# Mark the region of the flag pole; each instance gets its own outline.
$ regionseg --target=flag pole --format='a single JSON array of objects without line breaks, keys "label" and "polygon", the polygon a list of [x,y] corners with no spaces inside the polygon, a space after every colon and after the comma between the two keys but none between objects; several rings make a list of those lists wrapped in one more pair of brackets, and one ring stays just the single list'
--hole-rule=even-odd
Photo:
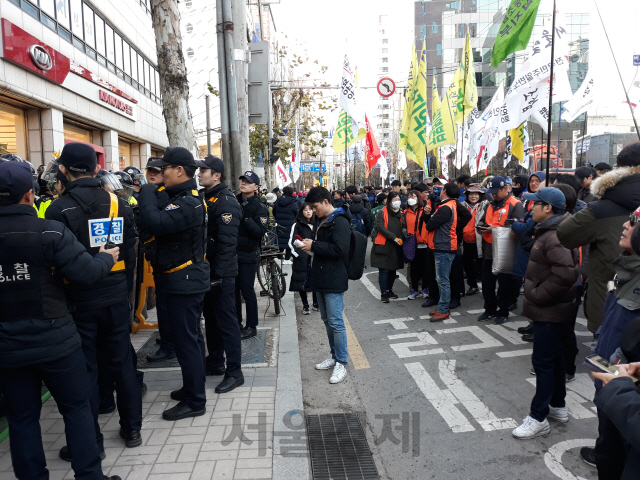
[{"label": "flag pole", "polygon": [[640,129],[636,120],[632,106],[619,68],[615,54],[613,50],[601,15],[596,0],[593,1],[595,5],[606,37],[620,78],[621,83],[625,92],[626,99],[628,104],[638,137],[640,138]]},{"label": "flag pole", "polygon": [[559,171],[559,162],[560,152],[561,122],[562,105],[562,101],[560,102],[559,113],[559,120],[558,139],[558,143],[557,152],[556,157],[557,155],[556,164],[556,173],[560,172]]},{"label": "flag pole", "polygon": [[581,145],[580,162],[580,166],[582,166],[583,157],[584,151],[584,137],[586,133],[587,117],[587,112],[585,112],[585,118],[583,122],[582,136]]},{"label": "flag pole", "polygon": [[347,135],[348,131],[347,128],[347,121],[350,121],[350,118],[347,112],[345,110],[345,161],[344,165],[345,169],[344,184],[344,189],[346,190],[348,179],[348,148]]},{"label": "flag pole", "polygon": [[[465,79],[463,87],[463,100],[462,133],[461,149],[460,156],[460,168],[461,170],[464,164],[462,156],[464,151],[464,133],[465,127],[464,104],[464,100],[466,96],[466,86],[467,70],[469,66],[470,60],[465,66]],[[468,28],[468,24],[467,23],[467,30],[466,35],[470,34],[469,33]],[[470,53],[470,52],[466,52],[467,56],[466,55],[465,60]],[[467,43],[465,39],[465,51]]]},{"label": "flag pole", "polygon": [[553,93],[554,72],[555,56],[556,19],[556,0],[553,0],[552,29],[551,58],[550,75],[548,115],[548,120],[547,124],[548,128],[547,137],[547,153],[546,176],[547,180],[549,178],[550,158],[551,150],[551,135],[552,115]]}]

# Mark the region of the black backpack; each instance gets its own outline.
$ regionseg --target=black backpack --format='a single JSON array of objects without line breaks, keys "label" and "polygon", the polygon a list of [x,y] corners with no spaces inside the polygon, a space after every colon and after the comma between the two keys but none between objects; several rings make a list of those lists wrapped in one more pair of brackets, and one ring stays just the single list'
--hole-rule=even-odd
[{"label": "black backpack", "polygon": [[352,227],[351,234],[350,243],[349,262],[347,266],[348,278],[350,280],[358,280],[363,276],[364,271],[367,247],[367,237]]},{"label": "black backpack", "polygon": [[363,218],[359,213],[355,213],[357,214],[352,214],[351,222],[351,226],[354,228],[359,232],[363,234],[366,234],[366,230]]}]

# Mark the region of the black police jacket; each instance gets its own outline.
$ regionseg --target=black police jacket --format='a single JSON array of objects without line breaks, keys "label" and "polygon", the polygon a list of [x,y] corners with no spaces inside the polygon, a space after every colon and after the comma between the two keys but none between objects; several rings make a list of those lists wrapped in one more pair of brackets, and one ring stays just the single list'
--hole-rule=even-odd
[{"label": "black police jacket", "polygon": [[[71,231],[90,254],[97,255],[100,245],[92,246],[106,231],[96,229],[96,221],[101,220],[103,227],[108,226],[111,198],[108,192],[101,188],[99,179],[91,177],[82,177],[68,184],[63,195],[54,201],[45,212],[45,218],[60,221]],[[107,277],[93,285],[80,284],[70,285],[66,288],[68,298],[78,310],[86,310],[108,306],[124,301],[128,301],[128,294],[133,286],[133,277],[136,264],[136,256],[135,252],[136,236],[132,211],[121,198],[118,198],[118,217],[123,219],[123,232],[119,232],[122,236],[120,240],[117,239],[118,232],[112,230],[112,240],[120,247],[119,260],[124,262],[124,269],[117,265]]]},{"label": "black police jacket", "polygon": [[242,208],[233,194],[228,188],[226,183],[222,183],[204,192],[208,213],[207,238],[207,258],[210,264],[210,274],[212,279],[219,279],[225,277],[235,277],[238,273],[238,259],[237,255],[238,233],[243,213]]},{"label": "black police jacket", "polygon": [[106,253],[99,253],[92,257],[76,239],[72,232],[59,222],[38,218],[35,209],[29,205],[13,205],[0,208],[0,368],[11,368],[58,360],[82,346],[80,338],[66,302],[63,285],[63,278],[74,284],[91,285],[105,278],[114,264],[112,256]]},{"label": "black police jacket", "polygon": [[198,194],[195,179],[190,179],[178,185],[165,189],[169,199],[163,204],[159,204],[156,185],[149,184],[142,186],[139,197],[141,227],[155,236],[155,246],[150,260],[152,264],[156,288],[166,293],[181,295],[207,292],[210,288],[210,266],[205,258],[206,248],[205,242],[207,214],[203,199]]},{"label": "black police jacket", "polygon": [[237,250],[239,263],[257,263],[259,259],[261,240],[267,230],[269,214],[267,208],[263,205],[258,196],[253,196],[243,201],[241,194],[236,197],[242,207],[243,213],[242,221],[239,230],[238,243]]}]

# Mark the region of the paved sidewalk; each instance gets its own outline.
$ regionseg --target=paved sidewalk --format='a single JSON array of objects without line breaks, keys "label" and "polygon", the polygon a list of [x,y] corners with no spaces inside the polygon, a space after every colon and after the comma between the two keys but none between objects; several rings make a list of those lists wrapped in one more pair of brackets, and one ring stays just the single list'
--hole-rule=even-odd
[{"label": "paved sidewalk", "polygon": [[[105,474],[118,475],[124,480],[281,479],[309,479],[309,470],[305,439],[298,450],[302,449],[304,456],[293,456],[279,446],[283,438],[295,436],[300,421],[291,420],[303,407],[295,308],[293,294],[288,292],[283,301],[284,316],[263,318],[268,299],[259,297],[260,328],[272,329],[273,335],[273,355],[265,360],[267,366],[243,366],[245,385],[228,394],[218,395],[213,390],[223,377],[206,377],[207,411],[204,416],[172,422],[162,421],[162,412],[176,403],[170,399],[170,392],[182,386],[180,370],[158,371],[145,371],[145,382],[149,389],[143,400],[143,446],[126,449],[119,435],[119,418],[117,413],[99,416],[99,421],[105,440],[106,457],[102,463]],[[63,421],[52,398],[43,405],[41,417],[42,436],[51,480],[74,479],[70,464],[57,458],[59,449],[66,444]],[[9,450],[9,439],[0,444],[0,479],[14,479]],[[141,330],[131,338],[136,351],[155,330]],[[267,314],[274,313],[271,306]]]}]

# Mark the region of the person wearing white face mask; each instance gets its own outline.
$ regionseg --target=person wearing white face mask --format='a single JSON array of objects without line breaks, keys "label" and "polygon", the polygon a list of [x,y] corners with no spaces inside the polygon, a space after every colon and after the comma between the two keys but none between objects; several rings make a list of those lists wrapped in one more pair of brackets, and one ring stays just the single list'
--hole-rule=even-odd
[{"label": "person wearing white face mask", "polygon": [[[427,233],[426,228],[426,222],[420,221],[423,213],[424,205],[420,191],[412,190],[408,192],[407,207],[403,214],[403,233],[406,239],[411,235],[416,236],[416,247],[415,256],[408,268],[408,275],[411,280],[411,291],[408,297],[409,300],[422,297],[428,297],[428,279],[426,275]],[[420,291],[419,283],[422,283],[422,291]]]},{"label": "person wearing white face mask", "polygon": [[379,281],[381,293],[381,301],[386,304],[391,299],[399,298],[392,290],[396,275],[396,271],[403,268],[404,264],[401,245],[403,244],[402,235],[401,199],[399,192],[390,192],[387,201],[387,205],[376,213],[375,227],[378,233],[371,251],[371,266],[379,269]]}]

